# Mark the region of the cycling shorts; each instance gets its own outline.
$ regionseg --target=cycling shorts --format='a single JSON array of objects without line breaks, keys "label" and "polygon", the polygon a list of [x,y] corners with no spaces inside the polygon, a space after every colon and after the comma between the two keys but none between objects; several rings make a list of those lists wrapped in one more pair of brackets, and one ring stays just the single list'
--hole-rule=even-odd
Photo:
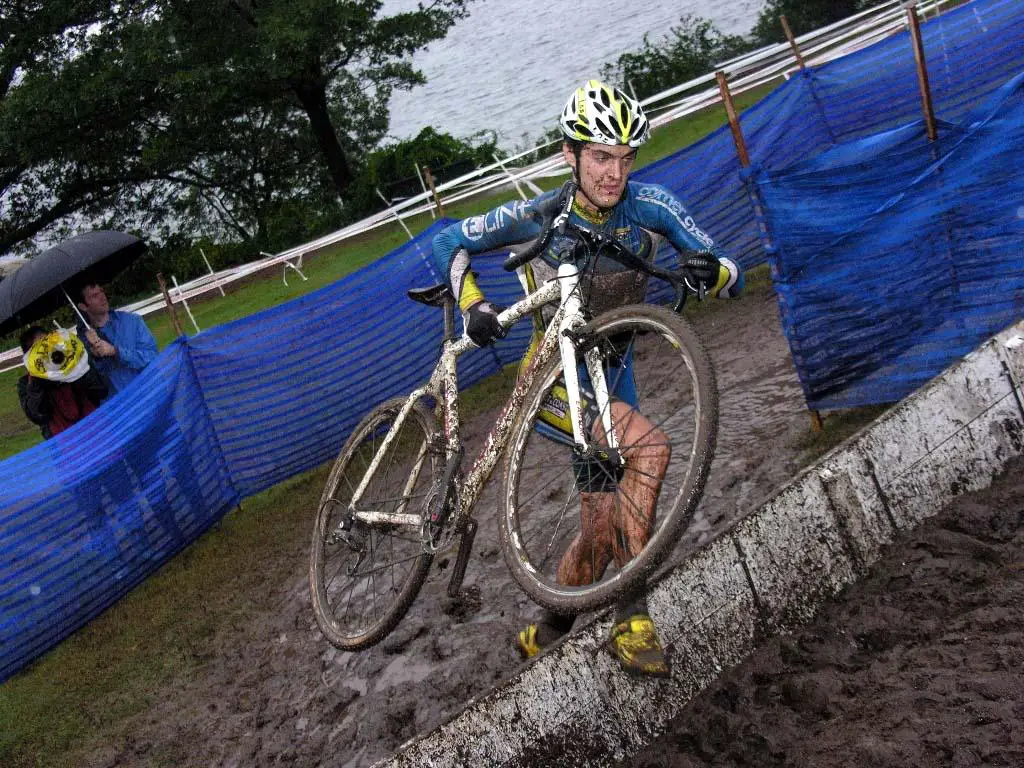
[{"label": "cycling shorts", "polygon": [[[560,376],[543,401],[538,417],[537,432],[543,436],[561,443],[573,444],[573,436],[568,399],[563,377]],[[606,365],[605,372],[606,380],[613,398],[633,406],[638,405],[638,400],[632,362],[632,352],[628,351],[619,361],[618,365]],[[581,412],[584,430],[589,436],[600,416],[589,375],[583,364],[578,367],[581,399]]]}]

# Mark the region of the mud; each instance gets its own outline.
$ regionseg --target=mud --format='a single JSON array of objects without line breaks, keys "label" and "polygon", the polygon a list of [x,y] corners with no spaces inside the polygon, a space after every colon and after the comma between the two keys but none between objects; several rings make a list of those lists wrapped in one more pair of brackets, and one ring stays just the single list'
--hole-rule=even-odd
[{"label": "mud", "polygon": [[956,500],[941,514],[892,547],[883,561],[802,632],[772,641],[724,677],[672,722],[666,735],[627,765],[631,768],[700,768],[742,766],[810,768],[841,765],[904,768],[908,766],[1024,766],[1024,569],[1024,460],[1017,458],[989,490]]},{"label": "mud", "polygon": [[[265,583],[266,609],[245,626],[219,632],[206,652],[210,660],[201,674],[154,693],[154,707],[130,726],[133,739],[92,754],[86,765],[303,766],[366,766],[394,752],[405,740],[433,728],[521,667],[511,640],[535,608],[513,584],[500,554],[495,506],[499,483],[492,479],[478,507],[480,528],[466,578],[469,599],[454,601],[444,597],[450,558],[440,558],[408,616],[382,644],[358,655],[337,651],[322,638],[312,617],[306,578],[308,533],[304,531],[277,555],[295,561],[286,583]],[[915,659],[921,666],[903,694],[905,709],[891,730],[956,744],[959,732],[998,727],[1005,710],[1006,677],[960,680],[954,673],[962,667],[970,613],[950,613],[965,589],[961,569],[949,574],[927,569],[920,577],[898,570],[888,577],[895,588],[927,582],[935,593],[933,608],[904,617],[881,597],[854,616],[856,644],[819,655],[820,641],[789,639],[775,651],[778,663],[798,670],[789,682],[772,669],[769,655],[759,656],[766,671],[745,686],[735,676],[687,720],[681,719],[666,743],[679,754],[738,755],[737,762],[677,763],[681,765],[812,765],[772,746],[782,736],[771,729],[771,716],[743,720],[748,702],[782,700],[796,736],[806,723],[821,722],[823,731],[843,733],[847,705],[867,714],[896,694],[888,687],[904,669],[908,636],[934,634],[937,645]],[[716,367],[722,398],[717,457],[695,524],[676,552],[677,558],[716,535],[763,500],[801,465],[799,440],[810,423],[779,325],[774,296],[761,294],[695,316]],[[899,752],[884,738],[859,744],[863,765],[887,765]],[[948,537],[974,537],[979,569],[1009,568],[987,556],[998,545],[980,535],[949,530]],[[977,608],[978,632],[1010,626],[1015,615],[1018,640],[1021,615]],[[1010,644],[981,652],[978,661],[1020,669],[1021,653]],[[949,701],[960,701],[961,690],[975,690],[976,708],[944,708]],[[467,426],[478,441],[494,419],[485,413]],[[838,664],[833,682],[816,682],[815,671],[830,663]],[[919,547],[920,557],[939,558],[952,545],[939,543],[937,552]],[[986,593],[969,580],[970,593],[980,602]],[[882,667],[872,667],[873,654],[881,654]],[[838,672],[864,676],[846,682]]]}]

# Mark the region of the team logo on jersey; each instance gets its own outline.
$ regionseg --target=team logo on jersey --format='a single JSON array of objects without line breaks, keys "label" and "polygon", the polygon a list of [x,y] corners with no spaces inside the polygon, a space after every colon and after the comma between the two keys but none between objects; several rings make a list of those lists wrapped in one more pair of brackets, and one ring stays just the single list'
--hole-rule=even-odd
[{"label": "team logo on jersey", "polygon": [[642,186],[637,193],[637,201],[654,203],[668,209],[676,218],[685,230],[692,235],[707,248],[712,248],[714,244],[712,238],[700,229],[681,203],[660,186]]},{"label": "team logo on jersey", "polygon": [[471,241],[476,241],[482,238],[485,233],[485,218],[482,214],[464,219],[462,223],[462,231],[464,236]]},{"label": "team logo on jersey", "polygon": [[468,240],[477,241],[483,238],[485,234],[491,233],[500,230],[511,223],[520,221],[526,218],[529,205],[524,201],[517,201],[510,204],[503,205],[483,215],[474,216],[463,220],[462,227],[462,233]]}]

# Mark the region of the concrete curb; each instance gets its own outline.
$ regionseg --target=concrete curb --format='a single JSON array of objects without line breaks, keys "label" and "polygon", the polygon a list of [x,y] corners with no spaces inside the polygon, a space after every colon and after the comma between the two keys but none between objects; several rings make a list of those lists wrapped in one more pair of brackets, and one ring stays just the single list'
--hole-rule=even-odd
[{"label": "concrete curb", "polygon": [[609,766],[633,754],[662,732],[669,721],[726,669],[742,661],[764,639],[807,623],[821,605],[864,574],[898,532],[912,529],[961,493],[986,487],[1009,459],[1024,452],[1024,320],[996,336],[805,471],[756,511],[655,583],[648,600],[664,640],[673,646],[674,670],[671,680],[640,680],[624,675],[601,646],[609,622],[596,621],[481,698],[470,700],[464,710],[436,730],[404,744],[395,756],[376,764],[381,768],[469,766]]}]

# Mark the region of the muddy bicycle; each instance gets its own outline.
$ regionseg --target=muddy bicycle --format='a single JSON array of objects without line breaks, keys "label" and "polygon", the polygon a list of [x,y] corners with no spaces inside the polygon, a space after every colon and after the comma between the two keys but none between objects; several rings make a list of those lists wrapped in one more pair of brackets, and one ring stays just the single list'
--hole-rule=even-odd
[{"label": "muddy bicycle", "polygon": [[[506,259],[504,268],[515,271],[543,252],[554,231],[571,233],[579,245],[572,259],[558,265],[557,276],[497,315],[505,329],[538,310],[555,308],[537,348],[471,467],[466,471],[460,431],[456,360],[476,345],[455,331],[455,298],[445,284],[407,291],[410,298],[443,311],[444,334],[439,361],[426,384],[408,395],[380,403],[351,433],[329,474],[315,521],[309,570],[312,604],[318,625],[330,642],[341,650],[356,651],[375,645],[394,629],[420,591],[436,554],[457,550],[447,594],[459,595],[478,525],[472,513],[479,494],[503,455],[507,458],[499,521],[504,559],[516,583],[537,603],[556,612],[574,614],[601,609],[640,587],[667,556],[694,515],[715,449],[719,400],[712,366],[700,339],[679,312],[688,295],[704,293],[683,270],[668,270],[640,257],[614,239],[567,222],[571,195],[531,247]],[[609,569],[607,551],[593,551],[592,582],[573,586],[558,577],[559,564],[566,550],[593,536],[580,502],[591,493],[613,500],[613,522],[620,540],[602,546],[625,546],[621,532],[636,521],[640,505],[629,490],[639,486],[656,495],[656,513],[638,521],[644,527],[643,546],[625,563]],[[586,271],[602,257],[668,282],[675,290],[674,308],[633,303],[590,318],[583,286]],[[657,473],[645,471],[637,458],[655,450],[662,459]]]}]

